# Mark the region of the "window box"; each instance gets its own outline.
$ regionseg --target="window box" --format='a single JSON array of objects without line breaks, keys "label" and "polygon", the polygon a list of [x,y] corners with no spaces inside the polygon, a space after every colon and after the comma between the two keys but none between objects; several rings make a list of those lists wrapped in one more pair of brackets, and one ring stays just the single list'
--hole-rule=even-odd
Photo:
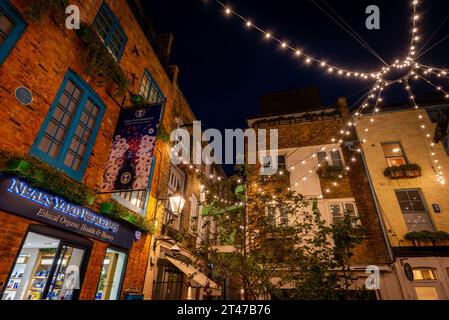
[{"label": "window box", "polygon": [[95,199],[95,194],[93,190],[89,190],[82,184],[74,181],[61,172],[49,166],[45,163],[33,157],[27,155],[22,157],[0,150],[0,172],[10,173],[30,182],[34,187],[45,190],[65,198],[70,201],[77,204],[87,206],[92,199]]},{"label": "window box", "polygon": [[321,178],[326,179],[335,179],[344,174],[344,168],[335,166],[333,166],[327,165],[329,166],[320,167],[322,168],[318,169],[317,173]]},{"label": "window box", "polygon": [[18,173],[23,174],[27,173],[30,168],[30,164],[26,161],[22,159],[16,159],[9,162],[7,167],[8,169],[8,171]]},{"label": "window box", "polygon": [[410,179],[417,178],[422,176],[422,171],[420,166],[415,164],[409,164],[405,165],[397,166],[390,167],[384,170],[384,176],[390,179]]},{"label": "window box", "polygon": [[421,244],[430,243],[435,246],[442,243],[449,241],[449,234],[446,232],[442,231],[434,232],[426,231],[423,231],[419,232],[410,232],[405,235],[404,238],[405,239],[412,242],[414,246],[420,246]]},{"label": "window box", "polygon": [[146,233],[153,233],[155,228],[153,223],[152,225],[145,217],[134,212],[123,206],[117,202],[113,200],[110,201],[102,204],[100,210],[101,213],[109,216],[115,219],[127,222],[140,230]]}]

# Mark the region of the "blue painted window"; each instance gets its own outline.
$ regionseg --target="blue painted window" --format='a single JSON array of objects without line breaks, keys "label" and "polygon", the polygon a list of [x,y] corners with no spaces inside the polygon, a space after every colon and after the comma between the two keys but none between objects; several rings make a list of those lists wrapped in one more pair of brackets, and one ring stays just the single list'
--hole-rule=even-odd
[{"label": "blue painted window", "polygon": [[107,2],[103,2],[99,11],[94,21],[93,25],[95,29],[103,40],[106,46],[114,56],[119,61],[121,57],[127,41],[126,35],[118,20],[112,11],[106,3]]},{"label": "blue painted window", "polygon": [[152,76],[151,75],[148,70],[145,69],[143,77],[141,83],[139,91],[139,94],[144,97],[145,100],[149,103],[157,103],[162,101],[163,99],[163,95],[159,87]]},{"label": "blue painted window", "polygon": [[0,0],[0,65],[5,60],[14,47],[17,42],[24,31],[26,27],[25,23],[21,17],[19,16],[17,12],[7,0]]},{"label": "blue painted window", "polygon": [[45,161],[51,165],[64,171],[71,177],[79,181],[82,179],[105,110],[104,105],[91,88],[85,82],[69,70],[65,78],[32,148],[31,153]]}]

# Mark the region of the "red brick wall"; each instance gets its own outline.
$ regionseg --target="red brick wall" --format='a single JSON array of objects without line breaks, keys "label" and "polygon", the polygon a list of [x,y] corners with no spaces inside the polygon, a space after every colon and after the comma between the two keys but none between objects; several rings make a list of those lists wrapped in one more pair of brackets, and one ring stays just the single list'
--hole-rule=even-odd
[{"label": "red brick wall", "polygon": [[21,243],[31,221],[27,219],[11,215],[0,210],[0,293],[6,284],[9,273],[14,263],[15,258],[20,250]]}]

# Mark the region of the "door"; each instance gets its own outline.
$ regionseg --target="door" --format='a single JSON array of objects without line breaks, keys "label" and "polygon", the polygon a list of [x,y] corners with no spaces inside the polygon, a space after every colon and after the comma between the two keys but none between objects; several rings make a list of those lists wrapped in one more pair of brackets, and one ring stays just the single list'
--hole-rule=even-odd
[{"label": "door", "polygon": [[31,230],[25,238],[13,269],[10,274],[7,284],[2,296],[2,300],[70,300],[78,298],[84,268],[86,264],[86,259],[89,254],[89,247],[87,243],[83,246],[84,241],[80,243],[73,240],[77,245],[67,240],[61,240],[60,234],[54,233],[50,237],[46,232],[40,233]]},{"label": "door", "polygon": [[82,248],[76,247],[63,242],[60,246],[57,257],[54,261],[53,269],[45,290],[44,293],[45,300],[71,300],[78,295],[80,289],[81,279],[81,271],[83,264],[86,250]]}]

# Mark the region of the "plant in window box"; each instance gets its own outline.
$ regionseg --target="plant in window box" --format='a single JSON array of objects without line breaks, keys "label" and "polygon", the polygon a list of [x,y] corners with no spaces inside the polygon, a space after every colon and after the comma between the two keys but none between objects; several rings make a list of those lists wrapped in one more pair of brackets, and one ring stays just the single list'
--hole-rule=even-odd
[{"label": "plant in window box", "polygon": [[144,96],[140,95],[131,94],[131,99],[130,99],[134,106],[140,106],[144,104],[145,102]]},{"label": "plant in window box", "polygon": [[413,242],[414,247],[415,246],[420,246],[422,242],[423,243],[428,242],[432,242],[433,245],[435,245],[435,233],[428,231],[421,231],[419,232],[410,232],[405,235],[404,238],[409,241]]},{"label": "plant in window box", "polygon": [[69,178],[63,173],[51,167],[39,160],[28,155],[22,156],[18,156],[14,154],[0,150],[0,172],[10,173],[31,183],[33,187],[45,190],[52,193],[59,195],[74,203],[82,205],[88,205],[91,198],[95,193],[83,185]]},{"label": "plant in window box", "polygon": [[110,201],[102,204],[101,207],[100,212],[111,217],[115,219],[123,220],[135,226],[140,230],[147,233],[154,233],[155,226],[151,223],[143,216],[139,214],[134,212],[123,206],[114,200]]},{"label": "plant in window box", "polygon": [[317,173],[321,178],[326,179],[334,179],[344,174],[344,169],[345,168],[327,165],[326,166],[320,167],[317,171]]},{"label": "plant in window box", "polygon": [[449,233],[448,233],[444,231],[437,231],[436,233],[435,231],[434,237],[437,242],[445,242],[449,241]]},{"label": "plant in window box", "polygon": [[86,47],[81,57],[84,67],[84,71],[89,75],[96,79],[99,86],[106,86],[110,89],[116,88],[121,95],[125,93],[129,85],[129,82],[126,75],[119,65],[117,61],[109,51],[95,30],[89,25],[85,23],[81,23],[80,28],[77,32],[78,35]]},{"label": "plant in window box", "polygon": [[422,176],[422,171],[420,166],[415,164],[405,164],[407,165],[396,166],[390,167],[384,170],[384,176],[390,179],[405,179],[416,178]]},{"label": "plant in window box", "polygon": [[29,162],[19,158],[19,159],[12,160],[8,163],[7,167],[10,172],[14,172],[24,174],[26,174],[30,168],[30,166]]}]

